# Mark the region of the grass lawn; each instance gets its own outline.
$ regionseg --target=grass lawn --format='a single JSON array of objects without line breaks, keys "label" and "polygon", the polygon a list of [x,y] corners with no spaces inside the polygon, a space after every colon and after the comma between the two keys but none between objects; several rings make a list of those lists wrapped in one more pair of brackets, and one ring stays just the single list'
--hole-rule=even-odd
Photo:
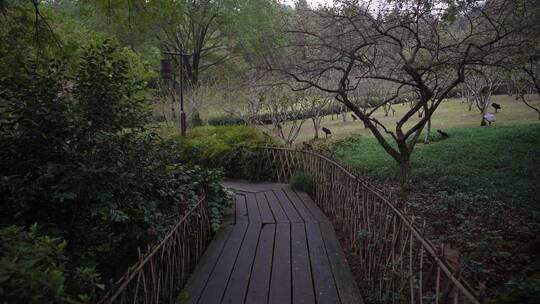
[{"label": "grass lawn", "polygon": [[[479,111],[474,107],[470,112],[466,103],[462,103],[462,99],[450,99],[442,103],[435,113],[432,120],[432,126],[434,130],[461,127],[473,127],[480,126],[481,117]],[[505,95],[492,96],[492,101],[498,103],[502,106],[502,110],[496,114],[497,118],[496,125],[510,125],[540,122],[538,114],[519,101],[514,100],[514,97]],[[347,113],[345,123],[341,116],[334,116],[334,120],[329,116],[324,117],[321,125],[331,130],[333,139],[341,139],[349,137],[352,134],[361,134],[372,138],[371,132],[363,127],[362,122],[352,120],[351,113]],[[395,128],[395,123],[410,107],[406,104],[394,105],[395,113],[393,117],[391,112],[387,118],[381,108],[372,115],[391,129]],[[314,134],[314,130],[311,121],[307,120],[304,125],[295,144],[300,144],[304,141],[308,141],[312,139]],[[410,126],[418,121],[419,117],[413,117],[405,127]],[[540,100],[537,99],[533,101],[533,105],[540,105]]]},{"label": "grass lawn", "polygon": [[[509,126],[501,125],[473,128],[447,128],[450,138],[433,142],[428,145],[418,144],[412,156],[413,177],[415,188],[408,201],[409,212],[418,218],[427,220],[426,233],[435,243],[456,243],[463,254],[462,260],[467,270],[465,274],[473,284],[486,283],[489,294],[507,296],[517,289],[528,292],[536,292],[535,299],[540,295],[540,288],[529,288],[528,284],[540,284],[540,240],[538,236],[540,221],[540,123]],[[356,168],[381,185],[393,190],[398,176],[398,165],[388,156],[374,139],[364,136],[354,136],[335,145],[335,153],[338,158]],[[516,287],[515,282],[522,284]]]},{"label": "grass lawn", "polygon": [[[433,134],[435,141],[428,145],[418,143],[412,156],[413,178],[415,186],[423,188],[437,187],[437,191],[452,191],[472,192],[512,204],[528,206],[540,209],[540,197],[537,193],[540,189],[540,123],[529,125],[500,126],[446,129],[451,137],[445,140],[438,140],[438,135]],[[396,180],[399,173],[397,163],[386,153],[375,139],[357,136],[344,142],[336,151],[337,157],[361,170],[377,180],[385,181]]]}]

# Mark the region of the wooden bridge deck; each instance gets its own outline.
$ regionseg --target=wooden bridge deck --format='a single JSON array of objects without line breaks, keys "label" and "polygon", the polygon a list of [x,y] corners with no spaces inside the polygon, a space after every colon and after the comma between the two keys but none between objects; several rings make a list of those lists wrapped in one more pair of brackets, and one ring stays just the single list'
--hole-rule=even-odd
[{"label": "wooden bridge deck", "polygon": [[325,216],[305,193],[292,191],[286,184],[254,184],[238,182],[228,182],[224,185],[235,192],[234,207],[228,217],[227,222],[213,240],[187,284],[184,295],[188,295],[188,303],[210,304],[215,303],[252,303],[256,304],[271,303],[282,304],[295,303],[315,303],[320,304],[333,303],[363,303],[332,226]]}]

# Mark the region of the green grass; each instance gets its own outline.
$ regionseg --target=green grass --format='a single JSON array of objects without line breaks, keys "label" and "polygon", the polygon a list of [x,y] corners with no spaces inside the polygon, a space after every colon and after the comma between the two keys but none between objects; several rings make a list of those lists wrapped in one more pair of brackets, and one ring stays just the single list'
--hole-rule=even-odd
[{"label": "green grass", "polygon": [[[463,128],[447,129],[450,138],[434,142],[428,145],[417,144],[412,157],[413,179],[415,187],[427,191],[468,192],[486,196],[505,203],[532,206],[540,210],[540,200],[538,193],[540,182],[540,124],[531,125],[497,126],[478,128]],[[397,181],[398,165],[373,138],[358,136],[345,141],[336,151],[337,157],[379,181]]]},{"label": "green grass", "polygon": [[[466,103],[463,103],[461,99],[449,99],[441,104],[433,116],[432,121],[433,130],[439,129],[479,127],[481,120],[480,112],[474,107],[470,112]],[[520,101],[516,101],[514,97],[505,95],[492,96],[492,101],[498,103],[502,106],[502,110],[496,114],[497,118],[495,125],[499,126],[504,125],[527,124],[540,122],[538,114]],[[352,134],[360,134],[369,137],[373,137],[369,129],[365,129],[361,122],[352,120],[350,112],[346,114],[346,121],[344,122],[341,116],[334,116],[334,120],[329,116],[324,117],[321,126],[326,127],[331,130],[333,140],[343,139],[348,137]],[[410,108],[406,103],[393,106],[396,112],[394,117],[390,112],[389,116],[385,116],[382,109],[377,110],[372,116],[392,130],[395,128],[396,121]],[[295,143],[300,146],[303,141],[308,141],[312,139],[314,135],[314,130],[310,121],[306,121]],[[420,119],[416,116],[411,118],[409,123],[405,124],[405,128],[410,127]],[[532,103],[537,106],[540,105],[540,101],[537,97]],[[490,107],[489,111],[494,110]]]}]

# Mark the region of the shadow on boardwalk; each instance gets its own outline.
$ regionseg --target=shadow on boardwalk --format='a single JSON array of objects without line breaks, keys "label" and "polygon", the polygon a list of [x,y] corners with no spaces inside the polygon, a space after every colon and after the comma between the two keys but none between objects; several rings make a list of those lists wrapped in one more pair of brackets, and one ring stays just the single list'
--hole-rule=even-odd
[{"label": "shadow on boardwalk", "polygon": [[277,303],[281,304],[294,303],[363,303],[331,224],[321,211],[305,193],[293,191],[285,184],[254,184],[242,182],[226,182],[225,186],[234,191],[234,205],[223,227],[210,245],[194,273],[189,280],[185,290],[189,297],[188,303],[210,304],[215,303]]}]

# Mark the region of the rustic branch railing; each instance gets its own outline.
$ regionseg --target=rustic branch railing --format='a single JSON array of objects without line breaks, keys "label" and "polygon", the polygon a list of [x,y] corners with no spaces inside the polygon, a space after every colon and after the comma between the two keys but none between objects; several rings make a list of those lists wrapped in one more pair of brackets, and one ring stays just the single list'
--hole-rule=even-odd
[{"label": "rustic branch railing", "polygon": [[118,281],[115,286],[97,303],[101,304],[118,303],[146,303],[150,304],[165,303],[175,303],[177,297],[187,278],[203,253],[212,237],[209,215],[203,198],[183,215],[180,220],[167,234],[161,241],[148,250],[146,254],[140,256],[139,261],[129,269]]},{"label": "rustic branch railing", "polygon": [[261,147],[265,169],[275,173],[274,177],[280,182],[287,182],[297,171],[302,170],[311,174],[313,178],[314,188],[313,198],[316,203],[347,235],[347,242],[355,253],[359,255],[362,279],[365,286],[374,293],[376,297],[384,303],[434,303],[438,304],[453,303],[481,303],[475,291],[460,277],[459,263],[452,266],[443,256],[444,247],[438,250],[427,240],[422,235],[418,226],[379,192],[364,181],[353,174],[344,166],[324,156],[308,151],[302,151],[284,148],[268,147]]}]

